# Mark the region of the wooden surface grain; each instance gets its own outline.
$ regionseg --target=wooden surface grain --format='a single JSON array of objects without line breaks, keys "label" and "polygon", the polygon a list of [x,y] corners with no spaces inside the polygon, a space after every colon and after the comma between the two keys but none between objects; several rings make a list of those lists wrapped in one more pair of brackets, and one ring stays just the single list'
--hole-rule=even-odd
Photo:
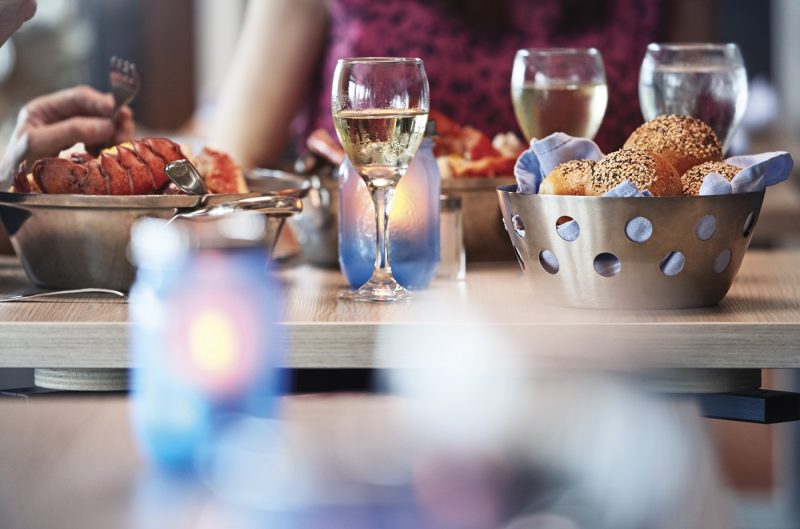
[{"label": "wooden surface grain", "polygon": [[[337,301],[337,296],[346,286],[340,272],[302,266],[279,273],[284,285],[283,324],[291,352],[286,363],[292,367],[321,368],[392,367],[397,360],[374,355],[382,340],[413,337],[431,329],[452,335],[454,344],[464,329],[482,328],[514,343],[521,354],[559,359],[593,357],[598,344],[623,344],[629,350],[664,367],[775,368],[800,367],[800,251],[750,251],[729,294],[719,306],[701,309],[649,311],[605,311],[559,308],[540,304],[515,264],[486,264],[469,269],[465,282],[437,281],[410,303],[379,305]],[[127,304],[122,300],[93,295],[0,304],[0,367],[130,367],[128,352]],[[24,274],[13,258],[0,259],[0,296],[25,288]]]}]

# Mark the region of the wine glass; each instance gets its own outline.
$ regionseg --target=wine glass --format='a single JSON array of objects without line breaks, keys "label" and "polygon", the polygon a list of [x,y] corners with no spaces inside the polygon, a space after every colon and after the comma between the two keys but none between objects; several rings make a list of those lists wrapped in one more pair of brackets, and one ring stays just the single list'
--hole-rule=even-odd
[{"label": "wine glass", "polygon": [[410,294],[393,277],[389,259],[389,234],[388,215],[396,185],[407,169],[423,138],[429,110],[429,85],[422,60],[411,58],[368,58],[339,59],[334,73],[332,91],[332,110],[335,128],[344,151],[369,189],[375,207],[376,225],[376,251],[373,273],[369,280],[357,290],[344,293],[341,298],[358,301],[392,301],[410,299]]},{"label": "wine glass", "polygon": [[690,116],[702,120],[712,128],[726,149],[744,113],[747,103],[748,91],[746,70],[737,44],[661,44],[653,43],[648,46],[641,66],[639,82],[639,100],[644,119],[648,121],[661,114],[677,114]]},{"label": "wine glass", "polygon": [[599,50],[592,48],[553,48],[549,49],[519,49],[515,56],[511,81],[511,95],[517,121],[527,140],[544,137],[554,132],[563,132],[573,136],[593,138],[600,126],[607,106],[608,96],[604,65]]}]

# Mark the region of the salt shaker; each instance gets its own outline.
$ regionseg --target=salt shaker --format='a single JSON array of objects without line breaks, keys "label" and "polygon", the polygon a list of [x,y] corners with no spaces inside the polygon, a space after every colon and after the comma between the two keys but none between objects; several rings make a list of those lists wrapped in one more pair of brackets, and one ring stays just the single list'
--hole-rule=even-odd
[{"label": "salt shaker", "polygon": [[441,195],[440,200],[440,254],[441,258],[437,276],[443,278],[461,280],[465,279],[466,264],[465,251],[463,237],[463,219],[460,196]]}]

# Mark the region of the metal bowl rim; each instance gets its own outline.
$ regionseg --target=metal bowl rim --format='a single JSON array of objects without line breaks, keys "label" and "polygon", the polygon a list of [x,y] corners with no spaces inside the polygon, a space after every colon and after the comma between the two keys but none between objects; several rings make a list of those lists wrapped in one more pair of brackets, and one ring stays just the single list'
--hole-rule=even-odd
[{"label": "metal bowl rim", "polygon": [[299,174],[277,169],[272,169],[260,167],[255,167],[245,172],[245,178],[248,183],[258,183],[267,180],[282,180],[290,183],[285,190],[277,190],[274,192],[283,194],[288,193],[299,198],[305,197],[312,187],[312,183],[309,178]]},{"label": "metal bowl rim", "polygon": [[444,192],[478,192],[497,189],[499,184],[504,187],[515,182],[515,178],[512,176],[472,176],[468,177],[454,177],[441,179],[441,190]]},{"label": "metal bowl rim", "polygon": [[764,195],[766,190],[729,194],[689,196],[637,197],[615,197],[593,196],[567,195],[557,195],[518,193],[516,184],[497,186],[498,192],[508,196],[525,197],[531,197],[530,200],[581,200],[585,201],[598,200],[602,200],[602,203],[609,203],[619,201],[644,201],[653,200],[681,202],[690,201],[700,201],[725,200],[732,197],[738,197]]},{"label": "metal bowl rim", "polygon": [[132,209],[171,210],[196,206],[202,202],[211,205],[238,200],[244,198],[271,195],[304,195],[309,184],[298,186],[301,177],[297,176],[290,178],[282,174],[269,177],[286,181],[287,185],[286,190],[275,190],[271,192],[253,190],[247,193],[219,194],[211,194],[203,196],[181,195],[93,195],[69,194],[27,193],[0,191],[0,206],[32,208],[50,208],[84,210],[99,209],[115,209],[128,210]]},{"label": "metal bowl rim", "polygon": [[[198,205],[203,200],[204,196],[181,195],[91,195],[0,192],[0,206],[32,208],[48,208],[81,210],[104,209],[118,209],[122,210],[139,209],[161,209],[170,210]],[[260,196],[265,193],[245,193],[243,194],[225,194],[207,195],[209,203],[215,203],[231,201],[254,196]]]}]

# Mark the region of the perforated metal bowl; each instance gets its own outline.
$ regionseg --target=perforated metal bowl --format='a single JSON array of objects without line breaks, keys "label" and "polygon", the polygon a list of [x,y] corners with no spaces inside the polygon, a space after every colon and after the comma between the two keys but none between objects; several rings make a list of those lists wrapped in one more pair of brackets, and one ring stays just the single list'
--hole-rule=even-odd
[{"label": "perforated metal bowl", "polygon": [[[619,198],[518,194],[515,185],[497,187],[504,224],[525,274],[533,285],[538,300],[550,304],[592,308],[613,308],[658,309],[702,307],[719,303],[727,293],[740,266],[757,221],[765,192],[758,192],[719,196],[640,198]],[[562,237],[556,226],[573,219],[578,225],[577,236]],[[649,237],[637,236],[631,228],[638,227],[647,234],[647,226],[651,227]]]}]

